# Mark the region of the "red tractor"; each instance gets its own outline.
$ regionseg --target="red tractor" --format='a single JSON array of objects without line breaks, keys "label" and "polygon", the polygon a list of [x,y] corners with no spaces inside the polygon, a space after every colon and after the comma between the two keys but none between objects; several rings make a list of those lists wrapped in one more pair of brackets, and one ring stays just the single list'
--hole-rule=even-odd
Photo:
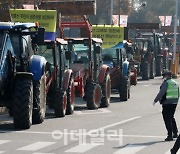
[{"label": "red tractor", "polygon": [[130,86],[132,85],[136,85],[137,83],[137,73],[136,69],[131,61],[128,56],[127,51],[128,50],[125,42],[123,42],[125,41],[121,42],[114,47],[112,48],[108,48],[103,50],[103,63],[109,66],[110,68],[111,86],[112,89],[117,89],[119,93],[121,102],[122,101],[127,101],[130,97]]},{"label": "red tractor", "polygon": [[57,117],[64,117],[66,113],[67,114],[72,114],[74,110],[74,96],[75,98],[74,91],[74,81],[72,71],[73,70],[69,68],[69,60],[67,55],[67,41],[60,39],[57,38],[56,41],[46,41],[43,45],[38,48],[37,53],[38,54],[45,57],[47,61],[46,70],[46,84],[47,100],[47,104],[50,108],[54,109],[55,115]]},{"label": "red tractor", "polygon": [[[71,69],[73,70],[75,86],[75,92],[76,96],[83,97],[85,101],[86,99],[88,109],[96,109],[100,107],[108,107],[110,102],[111,86],[111,82],[109,72],[109,68],[107,65],[103,65],[102,56],[102,47],[101,49],[102,39],[92,38],[92,29],[90,24],[88,20],[84,17],[80,22],[80,20],[72,22],[67,21],[65,22],[61,22],[60,27],[61,37],[67,39],[68,43],[69,54],[71,58]],[[75,34],[77,36],[78,31],[80,33],[79,38],[76,38],[71,35]],[[69,34],[68,39],[65,35],[65,34]],[[71,30],[68,33],[64,30]]]}]

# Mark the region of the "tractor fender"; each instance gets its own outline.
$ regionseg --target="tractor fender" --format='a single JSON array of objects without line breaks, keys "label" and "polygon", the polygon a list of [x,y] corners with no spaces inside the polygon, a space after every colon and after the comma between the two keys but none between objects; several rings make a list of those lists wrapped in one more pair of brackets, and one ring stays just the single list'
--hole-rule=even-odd
[{"label": "tractor fender", "polygon": [[71,77],[72,73],[72,70],[71,69],[67,69],[64,74],[63,81],[63,89],[66,90],[68,89],[69,81]]},{"label": "tractor fender", "polygon": [[105,65],[102,65],[101,69],[99,74],[98,81],[100,84],[103,84],[106,73],[107,72],[109,71],[109,66]]},{"label": "tractor fender", "polygon": [[42,74],[43,75],[45,68],[45,66],[47,62],[45,58],[41,56],[37,55],[33,55],[31,58],[30,63],[30,71],[33,75],[33,80],[37,80],[36,81],[41,79]]},{"label": "tractor fender", "polygon": [[33,74],[29,72],[17,72],[15,75],[15,79],[19,80],[20,79],[26,79],[33,80]]},{"label": "tractor fender", "polygon": [[127,76],[128,74],[129,66],[129,62],[126,60],[125,60],[122,65],[122,74],[123,76]]}]

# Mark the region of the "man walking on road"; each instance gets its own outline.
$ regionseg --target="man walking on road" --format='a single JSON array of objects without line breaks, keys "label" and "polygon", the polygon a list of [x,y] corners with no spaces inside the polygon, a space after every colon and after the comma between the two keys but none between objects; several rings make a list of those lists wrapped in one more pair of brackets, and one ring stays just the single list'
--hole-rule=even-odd
[{"label": "man walking on road", "polygon": [[172,79],[172,72],[168,70],[165,70],[163,73],[163,75],[164,81],[160,87],[160,91],[159,92],[154,100],[153,105],[159,101],[162,106],[162,112],[163,118],[167,131],[167,139],[166,137],[165,141],[171,141],[174,139],[172,138],[177,138],[178,134],[177,136],[178,131],[176,123],[174,116],[176,109],[177,104],[179,99],[179,87],[176,81]]}]

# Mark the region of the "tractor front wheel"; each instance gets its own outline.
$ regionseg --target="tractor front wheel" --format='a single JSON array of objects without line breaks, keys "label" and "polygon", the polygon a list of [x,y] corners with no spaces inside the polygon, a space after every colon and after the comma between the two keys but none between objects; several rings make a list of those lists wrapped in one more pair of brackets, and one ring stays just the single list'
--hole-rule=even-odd
[{"label": "tractor front wheel", "polygon": [[71,76],[68,87],[67,92],[67,103],[66,114],[69,115],[73,113],[74,112],[74,108],[75,94],[74,90],[75,92],[75,90],[73,77]]},{"label": "tractor front wheel", "polygon": [[54,107],[55,117],[65,117],[66,112],[67,100],[67,95],[66,91],[57,90],[56,93],[55,103]]},{"label": "tractor front wheel", "polygon": [[119,90],[120,100],[123,101],[127,101],[128,99],[129,97],[130,99],[130,81],[129,77],[123,77],[119,80],[121,81],[119,85],[119,89],[117,90]]},{"label": "tractor front wheel", "polygon": [[88,109],[94,110],[92,109],[98,109],[100,106],[101,98],[102,94],[101,93],[101,89],[100,85],[94,82],[92,82],[88,84],[86,88],[86,92],[84,93],[86,93],[86,97],[87,105]]},{"label": "tractor front wheel", "polygon": [[102,91],[102,97],[100,107],[108,107],[110,103],[111,88],[111,81],[109,73],[107,72],[105,76],[104,81],[101,87]]},{"label": "tractor front wheel", "polygon": [[34,81],[33,84],[33,114],[32,121],[33,119],[33,124],[38,124],[43,122],[45,117],[46,107],[46,78],[44,74],[39,81]]}]

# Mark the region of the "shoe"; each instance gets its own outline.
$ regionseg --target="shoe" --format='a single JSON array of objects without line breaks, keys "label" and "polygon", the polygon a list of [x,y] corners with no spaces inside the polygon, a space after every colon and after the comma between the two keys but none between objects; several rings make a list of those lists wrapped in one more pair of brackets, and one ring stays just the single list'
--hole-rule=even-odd
[{"label": "shoe", "polygon": [[168,137],[164,140],[167,141],[172,141],[174,139],[172,137]]},{"label": "shoe", "polygon": [[177,153],[172,150],[174,149],[172,149],[170,150],[171,154],[175,154]]},{"label": "shoe", "polygon": [[177,138],[178,136],[178,134],[173,134],[173,138]]}]

